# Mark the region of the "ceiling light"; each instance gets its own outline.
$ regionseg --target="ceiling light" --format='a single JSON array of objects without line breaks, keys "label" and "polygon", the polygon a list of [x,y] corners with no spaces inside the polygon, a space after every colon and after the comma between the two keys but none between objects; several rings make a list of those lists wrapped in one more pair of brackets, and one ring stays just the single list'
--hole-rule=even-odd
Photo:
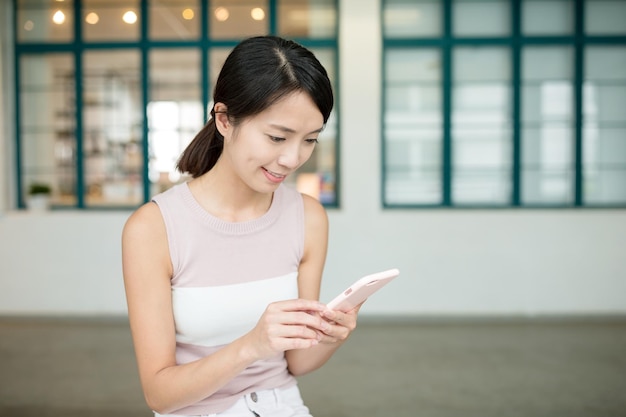
[{"label": "ceiling light", "polygon": [[99,22],[99,18],[98,14],[94,12],[91,12],[87,14],[85,18],[86,23],[93,25]]},{"label": "ceiling light", "polygon": [[226,21],[229,17],[229,12],[227,8],[223,7],[217,7],[214,12],[214,15],[217,20],[221,22]]},{"label": "ceiling light", "polygon": [[185,8],[182,13],[182,17],[186,20],[191,20],[194,18],[195,14],[193,10],[189,8]]},{"label": "ceiling light", "polygon": [[251,11],[251,16],[254,20],[259,21],[264,19],[265,15],[265,13],[263,9],[261,8],[253,8]]},{"label": "ceiling light", "polygon": [[58,25],[60,25],[64,23],[65,21],[65,15],[61,10],[57,10],[54,14],[52,18],[53,22]]},{"label": "ceiling light", "polygon": [[137,16],[135,12],[133,11],[128,11],[124,13],[123,18],[122,18],[124,22],[128,24],[132,24],[136,23],[137,19]]}]

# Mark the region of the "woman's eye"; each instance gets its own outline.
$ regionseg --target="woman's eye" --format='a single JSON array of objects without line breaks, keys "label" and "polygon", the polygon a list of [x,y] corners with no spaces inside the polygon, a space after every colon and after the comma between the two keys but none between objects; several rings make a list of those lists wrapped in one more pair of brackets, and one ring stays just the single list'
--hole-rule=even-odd
[{"label": "woman's eye", "polygon": [[270,136],[270,139],[274,142],[281,142],[285,140],[285,138],[278,137],[272,136]]},{"label": "woman's eye", "polygon": [[307,139],[305,140],[306,142],[311,144],[315,144],[319,142],[317,138],[313,138],[315,139]]}]

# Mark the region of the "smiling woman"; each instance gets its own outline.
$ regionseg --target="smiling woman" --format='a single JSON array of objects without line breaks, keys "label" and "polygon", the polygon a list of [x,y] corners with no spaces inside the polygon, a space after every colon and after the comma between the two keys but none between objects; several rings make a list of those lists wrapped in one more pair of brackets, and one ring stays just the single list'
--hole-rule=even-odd
[{"label": "smiling woman", "polygon": [[232,50],[219,74],[214,91],[211,118],[184,151],[177,168],[193,178],[157,195],[129,218],[123,232],[123,266],[129,315],[142,385],[147,402],[156,415],[216,415],[311,416],[304,404],[294,377],[320,368],[354,331],[359,306],[348,312],[333,311],[318,301],[328,242],[328,220],[322,204],[283,183],[312,156],[319,136],[331,114],[334,100],[328,73],[311,51],[292,41],[266,36],[246,39]]}]

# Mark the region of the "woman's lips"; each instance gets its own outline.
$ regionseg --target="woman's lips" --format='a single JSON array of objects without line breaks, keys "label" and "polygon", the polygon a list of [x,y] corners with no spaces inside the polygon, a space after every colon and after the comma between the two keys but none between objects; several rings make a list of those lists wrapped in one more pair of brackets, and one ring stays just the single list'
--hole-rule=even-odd
[{"label": "woman's lips", "polygon": [[265,168],[262,168],[265,176],[268,180],[274,183],[281,183],[286,177],[286,175],[276,173],[269,170]]}]

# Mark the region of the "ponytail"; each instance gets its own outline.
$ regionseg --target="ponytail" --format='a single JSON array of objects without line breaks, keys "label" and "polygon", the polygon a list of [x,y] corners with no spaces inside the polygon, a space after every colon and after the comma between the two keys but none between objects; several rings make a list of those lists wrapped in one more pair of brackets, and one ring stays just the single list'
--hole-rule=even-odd
[{"label": "ponytail", "polygon": [[211,111],[213,116],[198,133],[192,141],[183,152],[177,164],[177,169],[182,173],[189,173],[193,178],[197,178],[210,170],[214,166],[222,152],[223,148],[223,136],[220,134],[215,125],[214,113]]}]

